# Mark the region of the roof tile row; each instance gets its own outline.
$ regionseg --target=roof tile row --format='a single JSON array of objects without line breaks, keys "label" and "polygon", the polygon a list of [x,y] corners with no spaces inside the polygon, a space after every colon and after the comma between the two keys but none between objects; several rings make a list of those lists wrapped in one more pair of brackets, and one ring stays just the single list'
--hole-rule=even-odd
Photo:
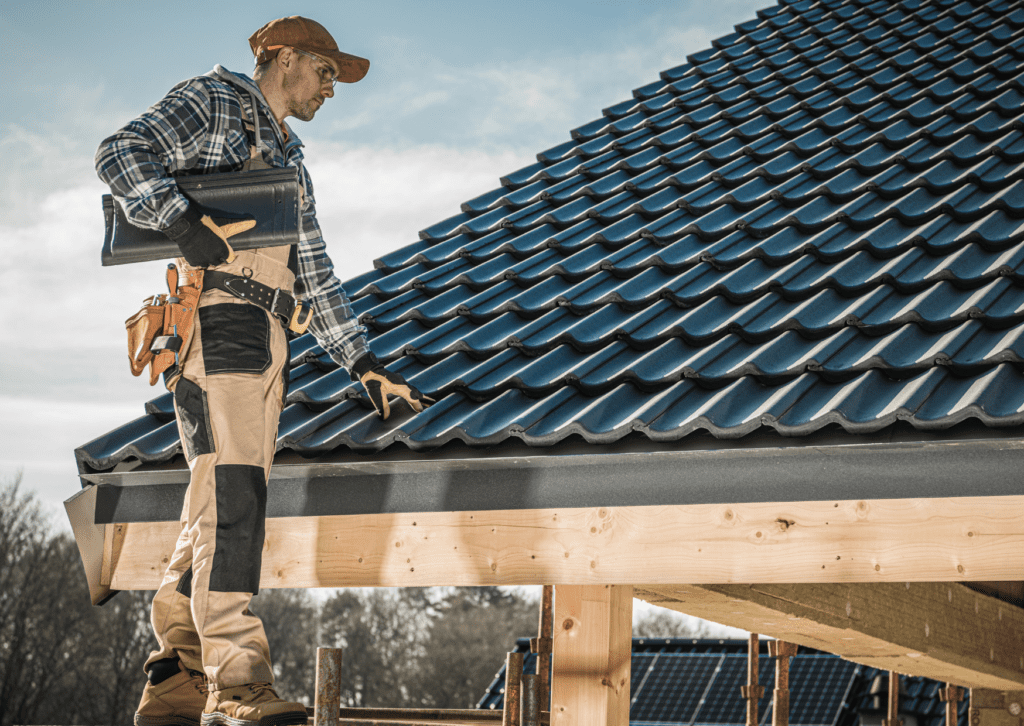
[{"label": "roof tile row", "polygon": [[[426,228],[414,243],[383,256],[372,270],[345,283],[357,315],[369,327],[372,350],[438,402],[417,416],[402,408],[381,422],[344,371],[338,369],[308,335],[292,342],[292,389],[282,418],[278,445],[311,456],[338,448],[377,453],[395,443],[426,450],[456,439],[483,447],[512,437],[540,447],[577,435],[597,446],[636,432],[656,441],[675,441],[701,429],[729,439],[765,427],[796,437],[836,423],[852,433],[873,432],[904,419],[919,429],[947,428],[971,416],[992,427],[1024,422],[1024,120],[1024,0],[787,0],[752,19],[571,133],[571,139],[539,154],[537,162],[502,177],[501,186],[464,203],[460,213]],[[179,450],[169,395],[149,403],[146,416],[86,445],[77,452],[84,469],[105,470],[128,457],[165,462]]]}]

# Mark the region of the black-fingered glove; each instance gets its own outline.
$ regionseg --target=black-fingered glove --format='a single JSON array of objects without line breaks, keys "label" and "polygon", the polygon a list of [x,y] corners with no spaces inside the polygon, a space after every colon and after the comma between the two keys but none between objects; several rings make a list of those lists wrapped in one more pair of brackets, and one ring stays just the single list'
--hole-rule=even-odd
[{"label": "black-fingered glove", "polygon": [[187,263],[194,267],[207,267],[217,265],[234,258],[233,251],[227,241],[229,237],[251,228],[256,224],[255,219],[217,226],[209,216],[201,215],[193,206],[189,206],[184,214],[170,226],[163,231],[166,236],[177,244]]},{"label": "black-fingered glove", "polygon": [[353,377],[360,380],[379,416],[385,420],[390,416],[389,394],[404,399],[414,411],[419,413],[434,400],[425,396],[417,389],[406,381],[400,374],[389,371],[378,361],[373,353],[366,353],[352,367]]}]

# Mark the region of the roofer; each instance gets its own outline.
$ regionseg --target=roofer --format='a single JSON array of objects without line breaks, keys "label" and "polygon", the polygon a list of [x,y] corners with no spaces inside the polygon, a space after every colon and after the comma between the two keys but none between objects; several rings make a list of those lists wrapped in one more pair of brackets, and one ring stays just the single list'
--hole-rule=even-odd
[{"label": "roofer", "polygon": [[[190,334],[164,379],[174,396],[176,419],[191,477],[181,516],[182,530],[151,611],[158,646],[144,666],[148,679],[135,719],[137,726],[225,726],[306,724],[305,706],[280,699],[276,694],[268,644],[261,620],[247,609],[259,586],[267,483],[275,448],[279,417],[287,391],[289,354],[285,325],[277,314],[281,298],[294,310],[292,295],[312,308],[311,332],[329,355],[361,381],[381,417],[388,417],[388,394],[401,397],[418,413],[428,401],[399,375],[388,371],[368,349],[364,329],[353,317],[347,297],[333,271],[316,218],[312,185],[303,165],[302,144],[284,120],[289,116],[308,122],[335,93],[335,82],[358,82],[368,71],[369,61],[340,51],[328,31],[317,22],[296,16],[273,20],[248,39],[257,64],[252,79],[219,66],[207,74],[178,84],[157,104],[100,144],[96,158],[97,171],[134,225],[162,231],[180,247],[182,271],[205,269],[203,288]],[[192,206],[177,188],[174,176],[269,167],[296,167],[303,195],[299,244],[234,252],[227,241],[229,233]]]}]

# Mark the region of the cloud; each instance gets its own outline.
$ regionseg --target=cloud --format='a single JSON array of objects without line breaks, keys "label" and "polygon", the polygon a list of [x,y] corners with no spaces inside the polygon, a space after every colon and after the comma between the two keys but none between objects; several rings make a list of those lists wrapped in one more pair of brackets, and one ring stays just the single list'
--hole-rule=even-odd
[{"label": "cloud", "polygon": [[[104,185],[84,179],[75,187],[34,193],[35,210],[27,223],[6,219],[0,222],[0,242],[9,263],[0,268],[0,341],[5,352],[0,367],[0,405],[5,413],[0,422],[0,475],[24,468],[26,486],[35,489],[52,508],[78,488],[73,448],[143,414],[144,402],[165,392],[129,375],[123,323],[146,296],[163,291],[165,261],[102,268],[98,265],[103,229],[100,200]],[[315,184],[319,216],[338,275],[343,279],[371,270],[374,258],[418,240],[417,231],[459,211],[459,203],[498,185],[498,175],[533,161],[506,150],[496,153],[431,146],[401,150],[352,147],[327,142],[310,144],[306,150]]]},{"label": "cloud", "polygon": [[309,145],[307,157],[317,199],[318,215],[330,253],[342,279],[372,269],[374,259],[418,240],[418,231],[459,212],[462,202],[499,186],[500,175],[534,162],[533,156],[509,151],[488,152],[476,149],[458,149],[439,146],[414,147],[402,150],[352,147],[327,142]]},{"label": "cloud", "polygon": [[[375,92],[355,88],[357,104],[299,131],[306,141],[308,166],[314,180],[321,224],[340,278],[351,278],[371,268],[374,259],[418,240],[418,231],[459,212],[460,203],[499,186],[499,177],[535,161],[535,153],[570,139],[568,131],[600,116],[601,109],[629,98],[629,90],[657,80],[659,71],[679,64],[730,28],[689,24],[674,5],[653,14],[615,44],[595,42],[591,51],[572,54],[547,46],[515,60],[455,66],[398,37],[391,46],[396,61]],[[73,448],[141,414],[143,402],[164,392],[127,373],[123,323],[146,296],[162,291],[164,261],[101,269],[99,259],[103,230],[100,197],[107,189],[94,177],[92,156],[99,141],[145,107],[126,109],[118,95],[98,84],[84,87],[69,86],[51,115],[43,114],[30,126],[7,125],[0,133],[0,148],[8,162],[0,176],[0,247],[7,263],[0,268],[0,396],[5,414],[0,424],[0,470],[26,466],[26,484],[64,498],[77,488]],[[753,17],[753,8],[768,1],[718,0],[737,17]]]},{"label": "cloud", "polygon": [[687,56],[710,46],[712,40],[732,31],[732,24],[722,18],[745,19],[754,17],[754,9],[766,4],[765,0],[719,0],[711,13],[699,5],[649,3],[633,25],[599,39],[584,53],[566,51],[564,47],[579,48],[574,42],[533,48],[531,54],[500,62],[452,64],[441,55],[407,40],[395,43],[396,53],[388,55],[374,72],[374,94],[341,92],[335,103],[348,103],[343,118],[309,132],[340,141],[355,134],[363,142],[370,133],[390,144],[422,143],[425,139],[461,148],[494,148],[527,149],[535,153],[570,139],[568,131],[600,117],[602,109],[632,98],[631,90],[658,81],[660,71],[686,63]]}]

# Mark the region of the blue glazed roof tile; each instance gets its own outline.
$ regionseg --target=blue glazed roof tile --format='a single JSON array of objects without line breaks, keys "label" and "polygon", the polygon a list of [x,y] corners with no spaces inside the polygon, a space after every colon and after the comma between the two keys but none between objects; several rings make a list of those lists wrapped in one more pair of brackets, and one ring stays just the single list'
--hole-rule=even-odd
[{"label": "blue glazed roof tile", "polygon": [[[971,416],[992,427],[1024,424],[1024,122],[1024,2],[1017,0],[870,3],[805,0],[775,5],[607,108],[527,166],[503,176],[497,188],[482,192],[344,285],[377,355],[439,401],[418,416],[399,404],[391,420],[380,422],[354,382],[307,335],[292,341],[290,402],[282,414],[279,446],[310,456],[344,447],[370,454],[394,445],[425,451],[455,439],[483,447],[512,437],[542,447],[576,434],[596,446],[636,432],[656,441],[676,441],[700,430],[731,439],[764,426],[793,437],[836,423],[852,432],[874,432],[901,419],[920,429],[943,429]],[[108,470],[127,457],[163,463],[180,451],[169,394],[147,403],[146,415],[83,446],[77,452],[83,471]]]}]

